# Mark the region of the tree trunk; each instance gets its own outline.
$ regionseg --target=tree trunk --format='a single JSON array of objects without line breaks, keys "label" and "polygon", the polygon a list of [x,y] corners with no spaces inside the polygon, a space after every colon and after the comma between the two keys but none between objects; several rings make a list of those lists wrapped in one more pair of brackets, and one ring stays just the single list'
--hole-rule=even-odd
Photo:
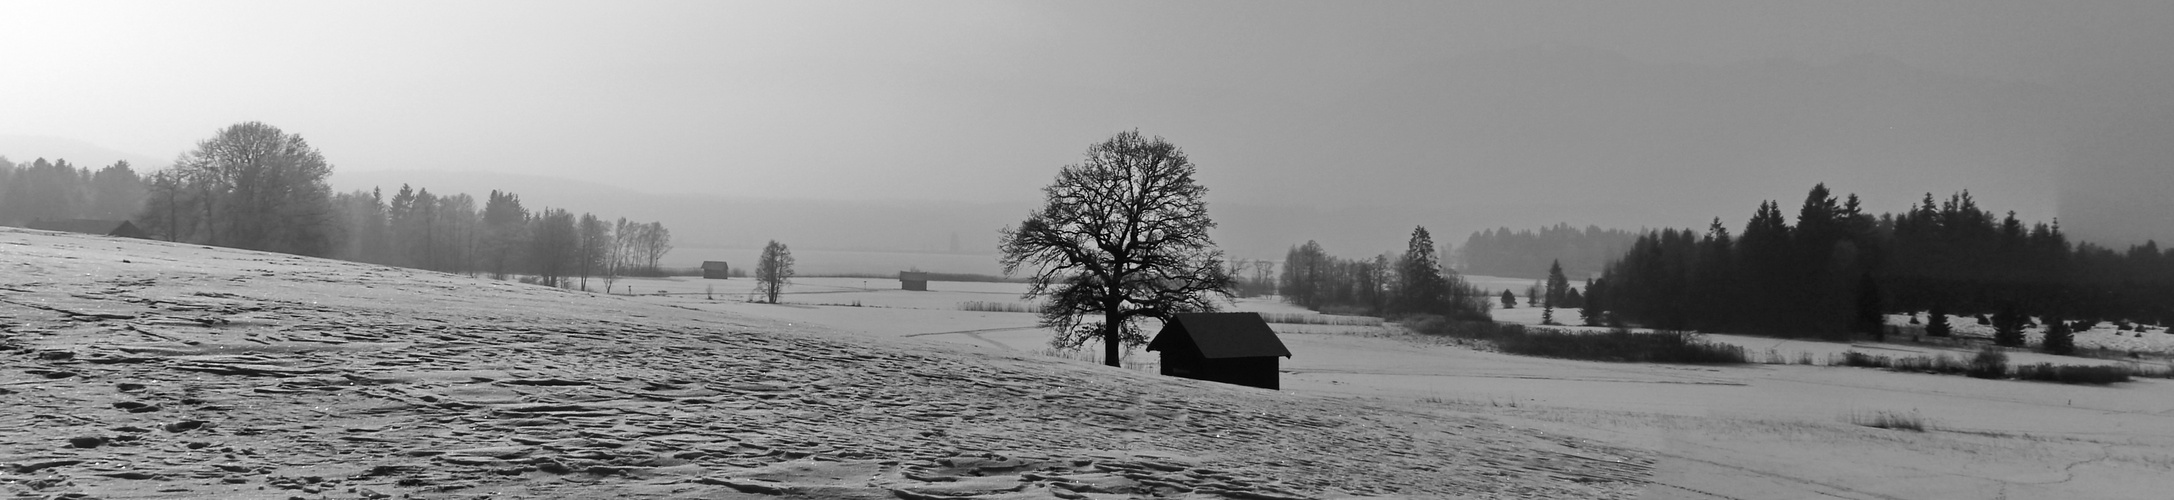
[{"label": "tree trunk", "polygon": [[1106,365],[1114,367],[1121,367],[1120,357],[1121,329],[1115,305],[1108,305],[1105,310],[1104,339],[1104,356]]}]

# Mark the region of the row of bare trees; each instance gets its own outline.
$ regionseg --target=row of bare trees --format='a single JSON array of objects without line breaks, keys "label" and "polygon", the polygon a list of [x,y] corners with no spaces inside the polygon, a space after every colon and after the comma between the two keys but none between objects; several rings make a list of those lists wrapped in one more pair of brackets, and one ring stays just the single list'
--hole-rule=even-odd
[{"label": "row of bare trees", "polygon": [[1462,320],[1489,320],[1490,296],[1484,291],[1465,282],[1459,274],[1443,265],[1430,233],[1424,227],[1415,227],[1406,252],[1399,254],[1384,253],[1369,258],[1347,259],[1329,255],[1322,246],[1312,240],[1287,251],[1278,288],[1286,302],[1323,312],[1398,317],[1426,314]]},{"label": "row of bare trees", "polygon": [[621,276],[655,276],[664,274],[659,262],[672,248],[670,231],[660,223],[637,223],[621,218],[612,223],[588,213],[577,215],[565,209],[551,208],[530,212],[515,193],[491,191],[479,211],[473,198],[467,194],[439,195],[405,185],[387,201],[380,190],[341,193],[335,197],[344,234],[353,235],[331,256],[342,259],[504,279],[516,275],[531,275],[541,285],[587,289],[589,277],[602,277],[607,288]]},{"label": "row of bare trees", "polygon": [[[661,223],[609,222],[593,215],[552,208],[531,212],[514,193],[493,191],[481,202],[467,194],[442,195],[404,185],[389,197],[380,189],[333,194],[326,182],[332,168],[323,155],[300,137],[255,121],[227,127],[178,158],[173,167],[152,174],[134,217],[141,227],[168,240],[317,256],[504,279],[518,275],[532,276],[540,285],[585,288],[589,277],[603,277],[608,287],[619,275],[662,276],[661,260],[672,249],[670,232]],[[123,164],[108,168],[121,173],[129,172]]]},{"label": "row of bare trees", "polygon": [[179,156],[172,167],[151,175],[148,198],[135,219],[146,229],[169,240],[315,256],[329,255],[344,236],[337,231],[330,189],[326,181],[333,169],[322,154],[302,138],[260,122],[247,122],[220,129],[212,138],[199,142],[196,148]]}]

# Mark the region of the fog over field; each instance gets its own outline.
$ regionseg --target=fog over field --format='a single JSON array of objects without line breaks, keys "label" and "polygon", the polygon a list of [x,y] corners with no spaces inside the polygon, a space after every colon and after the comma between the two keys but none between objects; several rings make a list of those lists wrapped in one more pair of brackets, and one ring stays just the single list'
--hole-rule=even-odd
[{"label": "fog over field", "polygon": [[[2154,3],[1922,2],[1663,2],[1596,6],[1549,2],[1371,3],[952,3],[900,5],[806,2],[625,6],[584,3],[197,5],[91,2],[0,6],[0,52],[11,62],[0,135],[63,139],[126,154],[88,155],[42,141],[0,139],[13,161],[72,155],[93,166],[127,157],[148,171],[227,123],[258,119],[304,136],[327,153],[346,187],[435,183],[454,172],[539,176],[621,188],[653,201],[716,197],[715,204],[628,204],[514,190],[520,179],[477,181],[579,211],[634,215],[644,205],[706,245],[752,246],[772,237],[822,248],[947,249],[952,231],[973,251],[992,251],[994,225],[1020,217],[1058,166],[1076,161],[1083,145],[1121,129],[1168,137],[1195,157],[1234,255],[1269,258],[1308,238],[1359,254],[1393,249],[1413,224],[1450,236],[1496,226],[1702,227],[1713,216],[1740,223],[1747,207],[1825,182],[1884,213],[1967,188],[1982,201],[2113,245],[2172,238],[2165,198],[2138,186],[2174,186],[2160,152],[2171,93],[2174,10]],[[958,204],[913,204],[913,218],[947,220],[902,226],[875,217],[904,201]],[[758,200],[842,201],[829,211]]]},{"label": "fog over field", "polygon": [[2174,475],[2174,2],[1986,0],[1558,0],[326,1],[0,0],[0,409],[0,495],[12,498],[622,498],[1063,500],[2167,498]]}]

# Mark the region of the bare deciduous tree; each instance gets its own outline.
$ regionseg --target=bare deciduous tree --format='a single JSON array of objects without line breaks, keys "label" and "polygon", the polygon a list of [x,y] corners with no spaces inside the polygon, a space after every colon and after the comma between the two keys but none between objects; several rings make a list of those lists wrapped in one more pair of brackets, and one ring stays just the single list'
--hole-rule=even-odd
[{"label": "bare deciduous tree", "polygon": [[327,179],[333,170],[321,153],[300,137],[259,122],[248,122],[226,127],[178,158],[168,178],[181,184],[172,188],[193,193],[196,212],[187,220],[172,220],[173,231],[184,225],[202,228],[202,237],[193,239],[212,245],[310,255],[326,255],[334,249],[334,211]]},{"label": "bare deciduous tree", "polygon": [[672,248],[670,231],[659,222],[651,222],[645,226],[639,241],[640,254],[645,272],[652,276],[660,276],[664,274],[660,264],[661,260]]},{"label": "bare deciduous tree", "polygon": [[612,288],[618,279],[626,274],[628,266],[629,256],[633,251],[638,224],[631,223],[621,216],[613,225],[610,241],[606,247],[603,259],[603,279],[607,293],[612,293]]},{"label": "bare deciduous tree", "polygon": [[[1149,340],[1133,325],[1138,318],[1170,319],[1175,313],[1215,311],[1214,295],[1229,299],[1233,280],[1207,232],[1216,225],[1206,214],[1205,188],[1194,181],[1195,167],[1180,149],[1159,137],[1148,139],[1131,130],[1089,147],[1084,162],[1064,167],[1045,192],[1046,203],[1018,226],[1001,230],[1002,261],[1007,275],[1031,269],[1027,298],[1048,297],[1041,324],[1057,330],[1052,345],[1071,349],[1098,337],[1104,341],[1104,363],[1120,367],[1121,344],[1141,345]],[[1088,315],[1101,315],[1101,323],[1087,323]]]},{"label": "bare deciduous tree", "polygon": [[757,292],[764,296],[769,303],[777,303],[784,287],[790,284],[790,279],[794,274],[794,260],[787,246],[772,239],[767,243],[759,260],[756,272]]},{"label": "bare deciduous tree", "polygon": [[584,213],[579,220],[577,229],[579,244],[577,253],[579,266],[578,272],[580,289],[586,291],[589,278],[603,270],[607,265],[606,259],[610,257],[611,233],[611,226],[592,214]]},{"label": "bare deciduous tree", "polygon": [[528,253],[539,282],[545,286],[562,287],[567,285],[565,278],[578,267],[580,239],[573,214],[563,209],[551,209],[547,208],[529,221],[530,240]]}]

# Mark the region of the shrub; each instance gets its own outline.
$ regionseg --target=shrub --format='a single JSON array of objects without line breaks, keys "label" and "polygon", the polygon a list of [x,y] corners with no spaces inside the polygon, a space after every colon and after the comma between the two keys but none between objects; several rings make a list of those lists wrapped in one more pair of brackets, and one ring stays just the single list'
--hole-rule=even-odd
[{"label": "shrub", "polygon": [[1743,349],[1738,346],[1704,341],[1695,334],[1686,332],[1636,333],[1623,329],[1602,333],[1578,333],[1552,329],[1535,329],[1524,334],[1497,339],[1496,344],[1505,352],[1524,355],[1601,361],[1702,364],[1736,364],[1748,362]]},{"label": "shrub", "polygon": [[1853,412],[1848,417],[1848,422],[1857,425],[1884,429],[1901,430],[1916,432],[1924,432],[1926,428],[1922,417],[1915,412],[1875,411],[1877,412]]},{"label": "shrub", "polygon": [[1026,304],[1014,302],[976,301],[966,301],[958,303],[958,308],[963,311],[986,312],[1031,313],[1040,313],[1042,309],[1042,304]]},{"label": "shrub", "polygon": [[1986,349],[1980,351],[1971,361],[1965,374],[1970,377],[1988,379],[1997,379],[2007,377],[2007,356],[1998,350]]},{"label": "shrub", "polygon": [[1964,374],[1968,372],[1970,365],[1950,356],[1943,354],[1934,356],[1917,356],[1894,359],[1889,368],[1896,371],[1904,371],[1951,375]]},{"label": "shrub", "polygon": [[1458,321],[1430,315],[1407,317],[1403,323],[1407,328],[1420,333],[1491,341],[1502,352],[1521,355],[1597,361],[1703,364],[1736,364],[1749,362],[1742,347],[1703,340],[1695,333],[1681,332],[1637,333],[1621,328],[1603,333],[1583,333],[1551,328],[1528,328],[1518,325],[1479,321]]},{"label": "shrub", "polygon": [[1889,358],[1885,356],[1879,356],[1853,351],[1847,351],[1842,354],[1841,365],[1855,367],[1889,368],[1892,364]]},{"label": "shrub", "polygon": [[2054,365],[2050,363],[2040,363],[2035,365],[2021,365],[2016,367],[2016,378],[2023,380],[2054,382],[2070,384],[2085,384],[2104,385],[2119,382],[2131,381],[2130,370],[2123,366],[2100,365]]},{"label": "shrub", "polygon": [[1520,325],[1499,323],[1488,321],[1467,321],[1455,320],[1432,314],[1422,314],[1404,317],[1401,322],[1406,328],[1422,334],[1439,335],[1481,340],[1492,340],[1509,336],[1522,335],[1525,329]]},{"label": "shrub", "polygon": [[1352,316],[1317,314],[1287,313],[1258,313],[1265,322],[1272,323],[1314,325],[1349,326],[1379,326],[1384,322],[1380,319],[1368,316]]}]

